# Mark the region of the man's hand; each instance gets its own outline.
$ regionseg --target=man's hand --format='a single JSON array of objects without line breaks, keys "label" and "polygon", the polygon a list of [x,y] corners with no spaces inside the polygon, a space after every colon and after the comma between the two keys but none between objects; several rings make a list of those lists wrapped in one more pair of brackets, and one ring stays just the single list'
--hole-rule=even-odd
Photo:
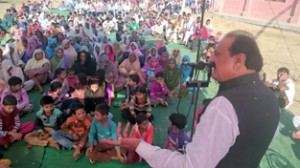
[{"label": "man's hand", "polygon": [[118,159],[119,159],[121,163],[126,163],[127,161],[128,160],[124,157],[120,155],[119,157],[118,155]]},{"label": "man's hand", "polygon": [[135,151],[138,146],[139,145],[141,141],[140,139],[132,138],[124,138],[120,141],[119,145],[120,143],[119,147],[120,146],[127,149],[133,150]]}]

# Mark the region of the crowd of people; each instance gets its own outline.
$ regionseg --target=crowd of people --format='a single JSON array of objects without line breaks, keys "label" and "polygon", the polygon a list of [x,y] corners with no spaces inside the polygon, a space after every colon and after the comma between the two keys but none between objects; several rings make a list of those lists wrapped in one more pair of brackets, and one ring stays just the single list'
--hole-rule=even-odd
[{"label": "crowd of people", "polygon": [[[107,140],[117,140],[122,137],[133,137],[144,139],[147,143],[152,144],[154,133],[154,127],[151,123],[154,119],[152,112],[158,106],[167,107],[174,104],[173,99],[178,96],[180,89],[190,78],[191,67],[186,64],[190,62],[190,57],[184,54],[177,48],[172,51],[167,51],[166,44],[171,43],[180,43],[194,50],[195,45],[201,37],[202,43],[203,60],[206,61],[213,51],[209,48],[214,48],[221,34],[216,38],[212,34],[213,30],[209,18],[204,26],[200,28],[200,18],[195,19],[191,13],[181,12],[182,2],[154,1],[94,1],[85,0],[81,1],[63,1],[57,8],[62,11],[66,11],[67,17],[50,12],[51,1],[23,3],[20,9],[16,9],[14,3],[8,8],[0,23],[1,94],[0,131],[0,145],[7,148],[15,141],[23,138],[28,147],[35,146],[51,146],[56,148],[74,149],[73,160],[77,160],[84,151],[91,163],[117,159],[122,162],[133,163],[139,162],[143,159],[135,152],[104,143]],[[183,114],[174,113],[169,118],[172,124],[168,130],[168,139],[164,148],[184,152],[185,145],[190,141],[184,130],[186,123],[186,118]],[[115,123],[120,121],[113,121],[113,115],[109,112],[117,93],[125,89],[125,100],[119,106],[124,120],[128,121],[124,134],[120,133],[121,126]],[[40,110],[36,112],[36,120],[25,123],[20,123],[20,117],[32,112],[34,108],[29,99],[28,92],[35,89],[43,95],[40,101]],[[152,36],[156,39],[150,48],[146,36]],[[49,84],[49,90],[44,90],[43,84]],[[128,136],[129,125],[133,125],[131,132]],[[192,6],[193,2],[186,3]]]},{"label": "crowd of people", "polygon": [[[209,18],[201,27],[201,18],[192,15],[201,11],[201,1],[187,1],[192,13],[182,12],[182,1],[154,0],[107,1],[99,0],[91,0],[61,2],[57,9],[63,11],[68,11],[66,16],[50,12],[51,1],[23,3],[20,9],[16,9],[14,3],[8,8],[1,22],[0,32],[1,90],[0,131],[0,145],[8,148],[11,143],[23,138],[28,147],[35,146],[50,146],[59,149],[74,149],[73,159],[77,161],[84,152],[91,163],[108,161],[115,158],[123,163],[132,163],[141,162],[144,157],[140,156],[135,149],[127,150],[111,142],[130,137],[140,139],[149,144],[153,144],[154,127],[151,123],[154,119],[153,112],[157,106],[167,107],[174,104],[174,98],[180,96],[182,89],[190,79],[192,68],[189,64],[191,58],[183,53],[179,47],[169,52],[165,45],[169,43],[180,43],[195,52],[200,40],[201,46],[201,61],[208,61],[217,54],[215,48],[222,35],[219,31],[213,37],[213,27]],[[168,137],[164,148],[185,154],[186,145],[191,141],[184,131],[187,122],[185,116],[179,113],[174,113],[169,116],[171,125],[168,129]],[[24,123],[19,122],[21,117],[33,111],[34,107],[30,102],[27,92],[33,89],[38,90],[43,96],[40,101],[40,110],[36,112],[36,120]],[[110,107],[114,105],[116,93],[125,89],[125,99],[119,106],[123,119],[127,121],[124,131],[121,131],[121,121],[115,121],[110,111]],[[283,68],[278,71],[278,79],[273,81],[280,91],[289,91],[293,89],[288,77],[289,73],[288,68]],[[294,93],[287,93],[288,101],[284,102],[283,108],[291,105]],[[156,40],[149,44],[147,36],[153,36]],[[49,90],[44,90],[43,84],[49,84]],[[202,108],[198,114],[202,114],[206,108]],[[130,124],[132,128],[128,135]],[[204,106],[208,106],[210,99]],[[262,69],[257,67],[257,72]]]}]

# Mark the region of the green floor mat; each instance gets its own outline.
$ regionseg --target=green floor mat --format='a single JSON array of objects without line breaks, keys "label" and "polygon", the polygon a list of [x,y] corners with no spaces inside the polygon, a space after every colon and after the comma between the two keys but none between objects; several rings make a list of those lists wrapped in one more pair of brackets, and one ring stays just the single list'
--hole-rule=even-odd
[{"label": "green floor mat", "polygon": [[27,148],[25,142],[23,141],[18,141],[20,142],[16,142],[11,145],[8,150],[0,151],[4,153],[4,157],[10,159],[12,162],[12,167],[19,168],[39,168],[42,163],[45,151],[43,147],[37,147]]},{"label": "green floor mat", "polygon": [[99,163],[91,164],[87,158],[83,155],[82,155],[80,159],[75,162],[72,160],[73,151],[59,151],[59,153],[56,149],[52,148],[47,148],[46,150],[44,159],[42,164],[40,168],[80,168],[91,167],[91,168],[95,167],[110,168],[108,167],[115,168],[123,168],[127,167],[140,168],[146,168],[150,167],[145,163],[137,164],[122,164],[118,161],[111,161],[103,163]]}]

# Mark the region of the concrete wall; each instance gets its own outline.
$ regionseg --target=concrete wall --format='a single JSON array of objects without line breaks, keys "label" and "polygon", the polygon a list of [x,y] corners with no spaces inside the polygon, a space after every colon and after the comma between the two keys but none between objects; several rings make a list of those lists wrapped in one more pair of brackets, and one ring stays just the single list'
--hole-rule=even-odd
[{"label": "concrete wall", "polygon": [[[256,19],[269,21],[276,20],[283,23],[288,23],[300,25],[300,0],[279,0],[275,1],[269,0],[213,0],[211,9],[215,12],[221,14],[238,16],[247,18],[252,19]],[[284,1],[286,2],[279,2]]]}]

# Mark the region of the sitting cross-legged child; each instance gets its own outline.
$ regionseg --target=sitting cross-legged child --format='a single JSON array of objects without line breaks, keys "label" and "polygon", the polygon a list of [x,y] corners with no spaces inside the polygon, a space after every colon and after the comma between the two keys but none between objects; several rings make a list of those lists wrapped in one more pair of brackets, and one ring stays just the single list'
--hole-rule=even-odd
[{"label": "sitting cross-legged child", "polygon": [[121,154],[122,152],[119,146],[115,146],[104,143],[103,142],[103,141],[108,140],[112,140],[116,141],[118,140],[117,135],[117,128],[115,123],[108,117],[109,111],[109,106],[105,104],[98,104],[95,108],[95,115],[91,125],[91,128],[89,134],[89,147],[86,152],[86,155],[92,164],[96,162],[104,162],[108,161],[112,159],[117,159],[121,161],[121,162],[125,162],[125,158]]},{"label": "sitting cross-legged child", "polygon": [[23,88],[23,82],[21,78],[14,76],[12,76],[8,81],[8,83],[9,87],[4,90],[1,97],[1,101],[3,102],[3,98],[8,95],[12,95],[16,97],[17,101],[17,103],[16,107],[19,112],[20,110],[20,116],[22,116],[24,114],[32,112],[34,108],[32,104],[29,104],[29,98],[26,90],[24,89]]},{"label": "sitting cross-legged child", "polygon": [[77,103],[72,104],[70,108],[70,112],[72,115],[62,124],[61,128],[62,129],[58,131],[54,131],[52,134],[52,138],[59,144],[63,147],[69,149],[70,149],[74,148],[75,150],[73,156],[73,160],[76,161],[80,158],[81,153],[87,141],[89,129],[90,129],[91,122],[91,118],[87,115],[86,114],[83,104],[79,103],[75,102]]},{"label": "sitting cross-legged child", "polygon": [[62,83],[57,81],[50,83],[50,90],[45,93],[45,96],[49,96],[53,98],[54,102],[54,104],[53,104],[55,108],[60,108],[60,106],[61,106],[64,99],[64,95],[62,95]]},{"label": "sitting cross-legged child", "polygon": [[73,92],[76,86],[78,85],[79,81],[78,77],[75,73],[74,69],[70,68],[68,69],[67,70],[67,77],[66,77],[69,87],[69,91],[72,92]]},{"label": "sitting cross-legged child", "polygon": [[62,85],[61,91],[61,95],[63,95],[65,97],[69,97],[69,84],[67,78],[67,73],[65,69],[63,68],[58,68],[55,70],[55,74],[54,78],[55,77],[51,83],[56,82],[60,82]]},{"label": "sitting cross-legged child", "polygon": [[158,105],[163,105],[161,106],[167,107],[172,101],[170,97],[168,95],[168,89],[166,84],[164,80],[164,73],[162,72],[158,72],[155,76],[155,81],[151,82],[150,86],[150,90],[151,104],[155,107]]},{"label": "sitting cross-legged child", "polygon": [[167,140],[165,144],[165,148],[174,151],[185,152],[185,147],[188,142],[189,144],[190,139],[189,138],[183,130],[187,122],[186,118],[183,114],[179,113],[172,113],[169,117],[170,123],[171,121],[171,125],[168,129],[168,136]]},{"label": "sitting cross-legged child", "polygon": [[[137,122],[132,128],[130,135],[130,137],[134,138],[141,139],[144,141],[149,144],[152,144],[153,140],[154,131],[154,127],[151,123],[145,113],[138,113],[136,117],[136,122]],[[129,149],[127,157],[127,161],[128,163],[132,163],[141,162],[142,158],[134,151]]]},{"label": "sitting cross-legged child", "polygon": [[121,109],[122,110],[123,110],[129,107],[128,104],[133,96],[135,95],[135,90],[139,84],[139,76],[135,74],[136,75],[130,75],[128,79],[128,82],[126,88],[125,100],[124,103],[122,103],[120,107]]},{"label": "sitting cross-legged child", "polygon": [[129,108],[125,109],[122,110],[122,116],[125,120],[129,121],[132,125],[136,123],[136,118],[137,114],[142,113],[146,114],[147,118],[148,116],[149,121],[153,121],[154,118],[152,114],[152,109],[150,100],[147,95],[147,91],[145,87],[143,86],[138,86],[135,91],[135,96],[132,97],[130,102],[129,104]]},{"label": "sitting cross-legged child", "polygon": [[52,97],[48,96],[45,96],[41,98],[40,103],[41,109],[36,113],[35,126],[35,131],[32,132],[28,134],[24,137],[24,141],[28,144],[28,147],[31,147],[32,145],[37,146],[49,146],[47,145],[54,147],[59,150],[61,148],[60,147],[57,142],[53,141],[52,134],[53,130],[59,130],[62,123],[63,123],[62,116],[62,112],[58,109],[54,107],[54,101]]},{"label": "sitting cross-legged child", "polygon": [[23,136],[30,132],[34,129],[34,122],[29,122],[21,123],[20,121],[19,114],[19,110],[16,108],[17,104],[17,99],[12,95],[8,95],[4,97],[2,102],[2,106],[0,110],[0,146],[4,146],[6,148],[14,141],[22,139]]}]

